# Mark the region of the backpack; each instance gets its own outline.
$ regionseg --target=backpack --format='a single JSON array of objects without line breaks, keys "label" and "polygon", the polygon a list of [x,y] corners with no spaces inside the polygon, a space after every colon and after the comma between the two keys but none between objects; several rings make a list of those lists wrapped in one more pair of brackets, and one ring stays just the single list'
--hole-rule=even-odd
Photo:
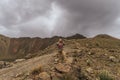
[{"label": "backpack", "polygon": [[65,44],[61,41],[62,42],[58,42],[57,45],[59,49],[62,49],[64,45]]}]

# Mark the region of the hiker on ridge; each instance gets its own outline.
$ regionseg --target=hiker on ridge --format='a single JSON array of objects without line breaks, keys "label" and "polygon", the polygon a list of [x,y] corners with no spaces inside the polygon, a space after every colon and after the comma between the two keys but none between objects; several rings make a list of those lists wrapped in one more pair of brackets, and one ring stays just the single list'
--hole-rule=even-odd
[{"label": "hiker on ridge", "polygon": [[64,45],[65,45],[63,40],[60,38],[57,43],[58,53],[59,53],[58,56],[59,54],[64,61],[66,59],[66,55],[64,51],[63,52]]},{"label": "hiker on ridge", "polygon": [[63,48],[65,44],[64,43],[62,39],[60,38],[58,42],[57,41],[58,52],[61,53],[63,52]]}]

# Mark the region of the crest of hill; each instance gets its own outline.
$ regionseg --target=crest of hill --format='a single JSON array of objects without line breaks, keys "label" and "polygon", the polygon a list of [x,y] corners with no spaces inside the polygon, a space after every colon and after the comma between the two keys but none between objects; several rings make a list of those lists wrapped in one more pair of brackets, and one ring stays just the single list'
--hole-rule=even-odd
[{"label": "crest of hill", "polygon": [[98,38],[111,39],[118,39],[116,38],[106,34],[100,34],[98,35],[93,38]]},{"label": "crest of hill", "polygon": [[86,37],[80,34],[76,34],[68,37],[65,38],[68,39],[85,39]]}]

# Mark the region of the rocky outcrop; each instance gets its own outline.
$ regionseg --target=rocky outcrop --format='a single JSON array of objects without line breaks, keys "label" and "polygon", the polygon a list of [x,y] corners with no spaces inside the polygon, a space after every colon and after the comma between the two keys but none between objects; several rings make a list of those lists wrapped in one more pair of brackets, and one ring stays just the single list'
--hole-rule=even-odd
[{"label": "rocky outcrop", "polygon": [[4,61],[0,61],[0,69],[7,68],[12,66],[12,63]]},{"label": "rocky outcrop", "polygon": [[113,56],[109,56],[109,60],[112,62],[117,63],[119,63],[120,60]]},{"label": "rocky outcrop", "polygon": [[13,62],[15,63],[18,63],[26,60],[24,59],[17,59]]},{"label": "rocky outcrop", "polygon": [[44,72],[40,73],[38,77],[39,77],[40,80],[51,80],[50,76],[47,72]]},{"label": "rocky outcrop", "polygon": [[71,67],[68,65],[63,64],[59,63],[60,64],[57,64],[55,68],[56,68],[57,71],[62,73],[66,73],[70,72]]}]

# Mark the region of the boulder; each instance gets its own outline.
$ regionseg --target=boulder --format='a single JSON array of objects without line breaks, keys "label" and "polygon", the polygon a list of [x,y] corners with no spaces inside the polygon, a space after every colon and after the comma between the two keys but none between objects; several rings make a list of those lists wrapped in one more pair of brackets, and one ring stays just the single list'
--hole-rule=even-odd
[{"label": "boulder", "polygon": [[24,73],[17,73],[15,76],[16,78],[24,75],[22,74]]},{"label": "boulder", "polygon": [[54,61],[54,64],[56,64],[60,61],[59,60],[57,57]]},{"label": "boulder", "polygon": [[55,68],[56,70],[63,73],[67,73],[70,72],[71,68],[69,65],[65,65],[65,64],[60,63],[56,65]]},{"label": "boulder", "polygon": [[50,76],[47,72],[43,72],[39,74],[39,79],[42,80],[51,80]]},{"label": "boulder", "polygon": [[93,63],[92,62],[89,58],[87,61],[86,59],[87,66],[89,66]]},{"label": "boulder", "polygon": [[89,73],[93,73],[93,69],[90,67],[85,70]]},{"label": "boulder", "polygon": [[112,62],[118,63],[120,61],[115,57],[113,56],[109,56],[109,60]]},{"label": "boulder", "polygon": [[26,60],[24,59],[16,59],[15,62],[16,63],[21,62]]},{"label": "boulder", "polygon": [[72,64],[73,62],[73,57],[68,57],[66,60],[67,65],[68,64]]},{"label": "boulder", "polygon": [[96,53],[94,52],[88,52],[89,55],[94,55]]},{"label": "boulder", "polygon": [[28,59],[32,58],[32,54],[29,53],[29,54],[24,57],[27,59]]},{"label": "boulder", "polygon": [[51,72],[51,76],[52,80],[60,80],[61,77],[63,77],[63,75],[59,73],[55,72]]}]

